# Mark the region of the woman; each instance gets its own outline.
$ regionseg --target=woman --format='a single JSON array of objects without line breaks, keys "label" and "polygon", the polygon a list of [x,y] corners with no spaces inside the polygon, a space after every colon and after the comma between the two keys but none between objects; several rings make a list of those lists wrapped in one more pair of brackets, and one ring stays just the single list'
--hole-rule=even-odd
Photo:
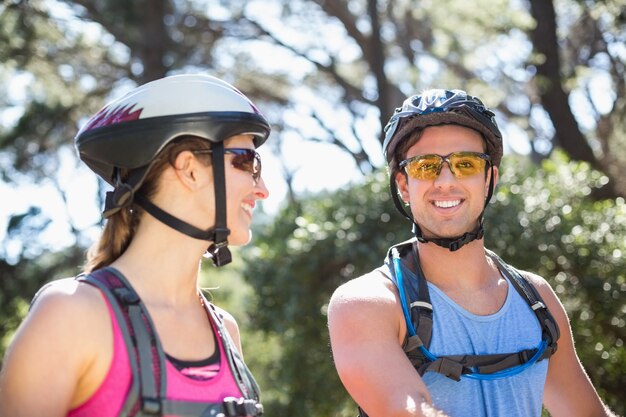
[{"label": "woman", "polygon": [[256,383],[243,363],[237,324],[231,315],[207,302],[197,287],[200,258],[208,254],[219,267],[231,261],[227,245],[244,245],[250,240],[250,228],[255,202],[269,196],[261,176],[261,161],[255,149],[265,141],[271,130],[266,120],[246,97],[229,84],[207,75],[178,75],[147,83],[108,105],[90,119],[75,138],[81,159],[115,189],[107,194],[104,215],[107,220],[101,238],[88,253],[84,276],[51,282],[40,291],[6,355],[0,381],[0,416],[39,416],[101,417],[154,415],[180,416],[253,416],[262,414]]}]

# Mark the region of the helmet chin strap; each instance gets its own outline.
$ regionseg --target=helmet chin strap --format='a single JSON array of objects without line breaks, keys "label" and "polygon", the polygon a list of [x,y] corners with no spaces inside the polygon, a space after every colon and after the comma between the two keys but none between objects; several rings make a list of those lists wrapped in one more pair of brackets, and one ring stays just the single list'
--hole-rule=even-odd
[{"label": "helmet chin strap", "polygon": [[[215,238],[222,232],[217,225],[207,230],[203,230],[173,216],[152,203],[144,196],[140,194],[134,194],[134,201],[147,212],[162,223],[190,237],[201,240],[211,241],[215,242]],[[224,245],[220,246],[213,242],[207,250],[207,253],[212,256],[213,261],[216,266],[221,266],[230,262],[230,253]],[[226,235],[229,229],[225,229]],[[225,249],[227,253],[221,252]],[[227,259],[224,255],[228,255]],[[216,254],[219,256],[214,256]]]},{"label": "helmet chin strap", "polygon": [[156,219],[170,227],[186,235],[196,239],[214,242],[207,248],[206,256],[211,258],[215,266],[224,266],[232,261],[232,256],[228,247],[228,236],[231,232],[226,226],[226,198],[225,181],[224,158],[224,149],[222,141],[213,145],[212,160],[213,166],[216,207],[215,214],[215,226],[207,230],[200,229],[171,215],[155,205],[144,196],[138,193],[134,193],[134,201]]},{"label": "helmet chin strap", "polygon": [[227,228],[226,205],[225,164],[224,159],[224,142],[218,142],[213,144],[212,158],[214,179],[215,201],[215,222],[213,243],[207,248],[207,255],[210,256],[215,266],[220,267],[232,262],[232,256],[230,251],[227,246],[228,242],[227,238],[231,231]]},{"label": "helmet chin strap", "polygon": [[419,242],[424,243],[431,242],[441,247],[449,249],[452,252],[456,251],[468,243],[472,242],[472,241],[481,239],[484,235],[483,220],[483,214],[481,213],[478,226],[472,231],[464,233],[463,235],[455,238],[424,238],[420,229],[416,223],[413,223],[413,232]]}]

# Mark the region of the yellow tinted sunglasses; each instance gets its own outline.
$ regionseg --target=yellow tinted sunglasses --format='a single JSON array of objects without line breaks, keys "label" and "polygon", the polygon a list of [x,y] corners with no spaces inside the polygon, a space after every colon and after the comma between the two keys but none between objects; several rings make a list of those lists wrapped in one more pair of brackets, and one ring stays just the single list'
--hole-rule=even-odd
[{"label": "yellow tinted sunglasses", "polygon": [[491,159],[489,155],[483,153],[473,152],[454,152],[444,156],[434,154],[420,155],[401,161],[399,165],[410,176],[415,179],[424,180],[435,180],[440,174],[444,161],[447,162],[451,172],[457,179],[468,177],[484,172],[486,164],[490,163]]}]

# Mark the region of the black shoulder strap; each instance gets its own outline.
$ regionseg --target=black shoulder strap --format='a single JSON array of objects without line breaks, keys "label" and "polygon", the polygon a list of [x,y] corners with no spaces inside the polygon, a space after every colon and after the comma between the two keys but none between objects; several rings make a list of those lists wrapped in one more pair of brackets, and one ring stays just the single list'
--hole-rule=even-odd
[{"label": "black shoulder strap", "polygon": [[223,343],[229,364],[234,374],[241,392],[245,394],[248,399],[260,400],[260,389],[256,381],[240,354],[235,344],[225,326],[222,319],[215,306],[211,303],[202,295],[205,305],[214,322],[218,328],[218,331]]},{"label": "black shoulder strap", "polygon": [[139,297],[126,280],[121,274],[116,274],[113,269],[105,268],[76,279],[97,286],[106,297],[114,312],[122,332],[130,363],[133,381],[130,392],[120,413],[120,417],[147,415],[160,413],[160,399],[165,397],[166,380],[165,365],[165,357],[159,340],[154,333],[154,326],[149,315]]},{"label": "black shoulder strap", "polygon": [[556,352],[557,346],[557,342],[560,336],[560,331],[557,323],[534,286],[528,280],[525,276],[516,269],[507,264],[499,257],[491,251],[487,250],[487,254],[496,264],[501,272],[512,284],[517,291],[528,304],[535,314],[541,326],[543,339],[547,341],[548,345],[549,356]]},{"label": "black shoulder strap", "polygon": [[[131,366],[132,378],[131,388],[120,413],[119,417],[151,417],[165,415],[178,415],[188,417],[223,417],[260,416],[263,412],[261,404],[257,403],[258,397],[254,399],[228,397],[221,403],[214,403],[172,400],[166,399],[166,392],[167,383],[164,352],[147,309],[128,281],[112,268],[104,268],[88,275],[76,277],[79,281],[87,283],[100,289],[111,305],[123,336]],[[232,349],[225,345],[227,353]]]},{"label": "black shoulder strap", "polygon": [[[418,254],[416,237],[391,247],[388,252],[384,266],[380,269],[395,285],[399,293],[407,325],[407,337],[403,346],[405,352],[413,364],[423,363],[424,356],[419,349],[422,345],[428,349],[432,337],[433,311],[426,279],[421,269]],[[399,265],[401,276],[397,275]]]},{"label": "black shoulder strap", "polygon": [[534,361],[545,359],[552,355],[556,350],[559,333],[558,326],[536,290],[528,280],[516,270],[505,263],[489,250],[488,255],[495,261],[500,270],[536,314],[542,329],[542,338],[548,346],[540,356],[536,348],[513,353],[478,355],[455,355],[436,357],[427,355],[432,335],[432,327],[433,311],[426,280],[420,266],[415,238],[390,248],[385,263],[379,270],[395,284],[398,290],[407,326],[408,337],[403,346],[404,351],[420,375],[430,371],[438,372],[456,380],[465,374],[493,374]]}]

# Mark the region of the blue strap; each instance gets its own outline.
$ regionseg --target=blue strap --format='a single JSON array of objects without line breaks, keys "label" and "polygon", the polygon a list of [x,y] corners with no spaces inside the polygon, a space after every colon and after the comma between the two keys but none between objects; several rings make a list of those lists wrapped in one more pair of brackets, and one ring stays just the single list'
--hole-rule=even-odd
[{"label": "blue strap", "polygon": [[[542,358],[549,343],[543,338],[537,347],[536,353],[532,356],[528,362],[505,370],[489,374],[483,374],[470,370],[470,373],[463,373],[461,377],[478,380],[494,380],[508,377],[516,375],[522,372]],[[391,250],[394,272],[397,283],[398,291],[402,309],[408,332],[410,336],[416,336],[416,332],[412,323],[405,292],[404,281],[401,264],[401,260],[398,249],[394,247]],[[430,351],[423,345],[418,348],[428,361],[435,361],[440,359]]]},{"label": "blue strap", "polygon": [[397,280],[397,285],[404,317],[406,322],[407,330],[411,336],[417,335],[413,326],[408,308],[404,287],[404,282],[401,265],[401,261],[398,250],[394,247],[391,252],[393,261],[395,275]]}]

